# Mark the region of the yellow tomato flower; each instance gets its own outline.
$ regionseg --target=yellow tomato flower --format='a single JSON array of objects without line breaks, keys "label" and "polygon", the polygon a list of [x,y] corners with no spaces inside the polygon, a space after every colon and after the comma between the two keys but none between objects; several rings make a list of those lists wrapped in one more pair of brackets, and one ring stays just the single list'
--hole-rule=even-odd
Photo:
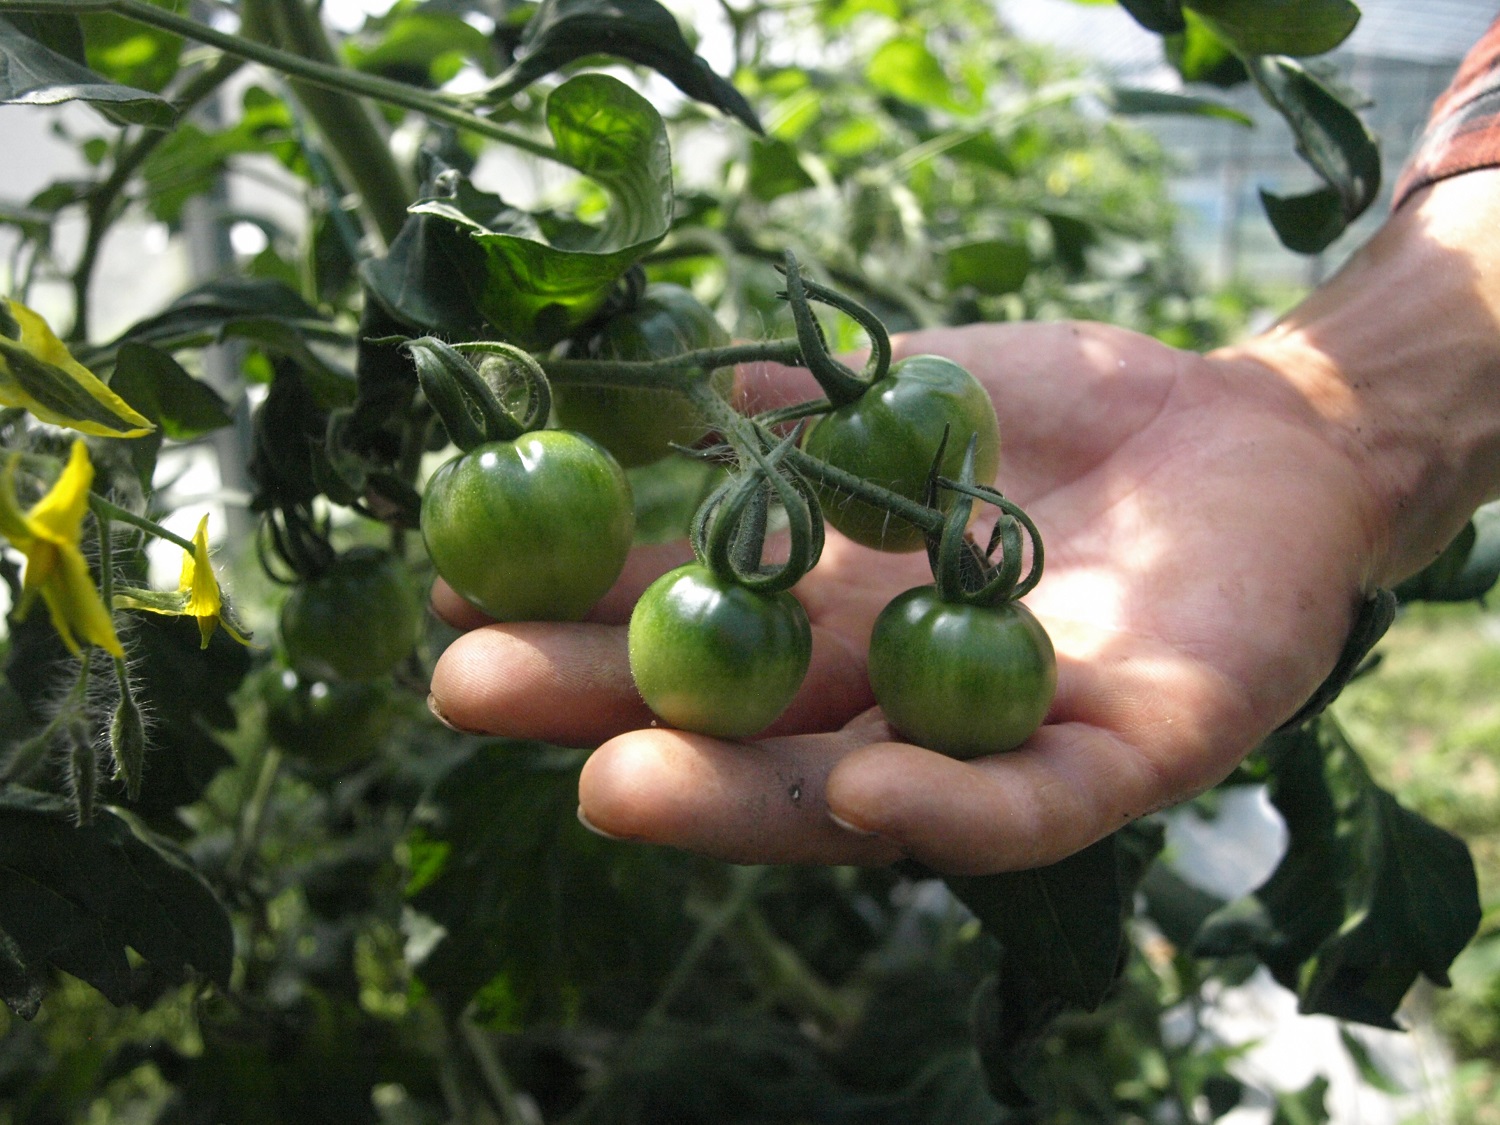
[{"label": "yellow tomato flower", "polygon": [[56,629],[71,653],[81,653],[79,639],[99,646],[117,658],[125,656],[110,614],[104,605],[79,546],[82,525],[94,472],[85,444],[80,440],[73,444],[67,464],[53,487],[28,511],[22,512],[15,490],[14,477],[20,455],[11,455],[0,488],[0,533],[27,558],[18,615],[24,615],[38,594],[45,601]]},{"label": "yellow tomato flower", "polygon": [[123,591],[115,595],[114,603],[117,608],[135,608],[168,615],[195,617],[199,626],[202,648],[207,648],[215,629],[221,625],[234,640],[246,646],[251,644],[250,637],[236,621],[224,601],[210,560],[207,536],[208,515],[201,519],[192,540],[194,550],[190,553],[185,552],[177,591],[173,593],[138,590]]},{"label": "yellow tomato flower", "polygon": [[18,302],[0,297],[0,405],[24,408],[42,421],[98,436],[128,438],[150,433],[156,427],[136,411],[89,370],[77,362],[40,315]]}]

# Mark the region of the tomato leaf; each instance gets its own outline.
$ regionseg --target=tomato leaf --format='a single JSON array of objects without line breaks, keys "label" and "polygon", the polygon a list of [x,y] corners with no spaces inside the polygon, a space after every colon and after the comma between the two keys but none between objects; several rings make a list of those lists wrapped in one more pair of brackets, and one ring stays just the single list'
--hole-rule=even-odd
[{"label": "tomato leaf", "polygon": [[1206,83],[1223,88],[1233,87],[1247,80],[1245,65],[1227,42],[1193,12],[1186,11],[1184,30],[1166,37],[1164,44],[1166,57],[1186,81]]},{"label": "tomato leaf", "polygon": [[1479,510],[1474,517],[1436,559],[1421,571],[1396,587],[1395,593],[1402,602],[1421,600],[1445,602],[1456,602],[1480,599],[1500,581],[1500,506],[1489,505]]},{"label": "tomato leaf", "polygon": [[1358,7],[1349,0],[1184,0],[1185,6],[1195,11],[1242,54],[1310,56],[1330,52],[1347,38],[1361,17]]},{"label": "tomato leaf", "polygon": [[1448,967],[1474,934],[1481,918],[1476,875],[1468,849],[1461,840],[1405,808],[1373,780],[1339,726],[1326,715],[1317,722],[1271,738],[1261,750],[1270,765],[1269,794],[1289,829],[1288,850],[1274,873],[1250,896],[1227,905],[1206,923],[1194,951],[1207,956],[1257,955],[1279,982],[1298,993],[1301,1010],[1395,1029],[1395,1010],[1419,975],[1446,986]]},{"label": "tomato leaf", "polygon": [[418,880],[408,887],[410,905],[446,929],[446,934],[415,969],[425,986],[454,1013],[474,1001],[480,1021],[500,1028],[525,1019],[561,1016],[569,996],[588,995],[584,981],[658,980],[669,971],[687,939],[687,920],[681,910],[684,871],[669,855],[614,847],[583,829],[576,818],[578,754],[534,744],[486,742],[448,773],[429,794],[430,814],[406,842]]},{"label": "tomato leaf", "polygon": [[1120,840],[1111,836],[1055,864],[1032,870],[977,877],[945,877],[947,885],[1004,947],[1006,970],[1039,983],[1041,995],[1060,999],[1067,1006],[1089,1010],[1097,1009],[1119,973],[1124,942],[1124,921],[1130,898],[1122,893]]},{"label": "tomato leaf", "polygon": [[86,61],[89,66],[111,81],[158,94],[177,73],[183,42],[181,37],[107,12],[83,14],[80,18],[86,45]]},{"label": "tomato leaf", "polygon": [[[545,114],[560,160],[599,184],[612,202],[600,226],[525,214],[504,207],[496,197],[474,192],[453,172],[448,179],[455,185],[447,197],[421,200],[410,209],[413,215],[439,218],[468,238],[443,242],[476,308],[508,341],[534,351],[566,337],[598,309],[619,277],[663,238],[670,226],[673,205],[671,159],[664,123],[650,103],[619,80],[598,73],[573,78],[550,94]],[[387,301],[398,316],[419,313],[432,303],[424,294],[411,297],[398,285],[400,261],[391,261],[368,274]],[[492,211],[488,218],[474,214],[481,204]]]},{"label": "tomato leaf", "polygon": [[53,105],[74,100],[86,102],[117,124],[164,128],[170,127],[177,117],[175,106],[155,93],[118,84],[56,50],[22,30],[22,26],[6,17],[0,17],[0,104]]},{"label": "tomato leaf", "polygon": [[1264,99],[1286,119],[1296,137],[1297,151],[1325,183],[1326,189],[1290,199],[1262,191],[1265,208],[1284,245],[1299,252],[1312,253],[1323,249],[1375,200],[1381,183],[1380,153],[1375,138],[1352,108],[1328,86],[1291,58],[1277,56],[1251,60],[1250,74]]},{"label": "tomato leaf", "polygon": [[1109,97],[1115,111],[1124,115],[1157,115],[1166,114],[1217,118],[1247,127],[1253,127],[1255,121],[1248,114],[1212,99],[1144,88],[1112,87],[1109,91]]},{"label": "tomato leaf", "polygon": [[4,933],[12,986],[18,973],[27,984],[18,998],[13,987],[6,988],[7,1001],[18,999],[34,1013],[36,970],[47,965],[81,978],[118,1006],[131,1001],[133,973],[125,950],[132,949],[157,970],[181,974],[191,967],[227,988],[232,965],[233,933],[222,905],[187,862],[161,843],[135,833],[121,817],[102,810],[91,825],[75,826],[68,822],[69,803],[13,787],[0,795],[0,928]]},{"label": "tomato leaf", "polygon": [[1143,27],[1150,31],[1164,35],[1182,32],[1185,26],[1181,0],[1120,0],[1121,6]]},{"label": "tomato leaf", "polygon": [[1019,291],[1030,271],[1032,263],[1030,251],[1024,242],[1008,239],[985,239],[951,246],[946,250],[946,281],[950,288],[970,286],[985,295],[998,295]]},{"label": "tomato leaf", "polygon": [[732,84],[715,73],[706,61],[692,51],[672,13],[655,0],[543,0],[527,25],[517,49],[517,62],[499,78],[489,92],[490,98],[506,97],[570,63],[598,53],[626,59],[655,69],[691,98],[713,106],[739,119],[757,134],[764,131],[751,105]]}]

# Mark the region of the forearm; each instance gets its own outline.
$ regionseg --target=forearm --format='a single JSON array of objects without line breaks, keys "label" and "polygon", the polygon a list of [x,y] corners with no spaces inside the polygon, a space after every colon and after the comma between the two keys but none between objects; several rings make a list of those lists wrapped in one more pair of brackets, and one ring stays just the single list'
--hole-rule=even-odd
[{"label": "forearm", "polygon": [[1347,266],[1265,334],[1218,354],[1256,359],[1290,380],[1355,462],[1368,485],[1371,528],[1370,584],[1389,584],[1417,570],[1437,554],[1478,505],[1500,493],[1500,169],[1485,169],[1442,180],[1407,201]]}]

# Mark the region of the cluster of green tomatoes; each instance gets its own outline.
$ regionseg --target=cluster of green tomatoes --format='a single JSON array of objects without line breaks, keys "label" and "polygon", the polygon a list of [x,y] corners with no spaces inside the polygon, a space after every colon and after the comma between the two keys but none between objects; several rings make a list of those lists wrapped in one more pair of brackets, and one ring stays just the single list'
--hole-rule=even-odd
[{"label": "cluster of green tomatoes", "polygon": [[[1028,739],[1046,717],[1056,686],[1055,656],[1045,629],[1018,600],[1041,577],[1041,543],[1029,518],[992,488],[1001,443],[993,403],[968,370],[940,356],[913,356],[892,364],[885,330],[859,307],[801,278],[789,262],[788,293],[799,327],[795,349],[734,347],[711,312],[682,287],[655,283],[545,371],[527,354],[498,343],[450,346],[429,338],[407,342],[425,393],[460,452],[430,475],[421,499],[421,532],[435,571],[463,598],[498,622],[583,619],[619,578],[634,540],[633,498],[625,469],[691,450],[729,465],[722,484],[700,506],[690,531],[696,559],[658,578],[641,596],[629,620],[629,661],[640,696],[665,725],[724,738],[745,738],[767,729],[796,697],[812,661],[812,628],[791,587],[818,561],[826,523],[859,544],[889,552],[928,551],[935,582],[898,595],[878,616],[870,641],[868,667],[872,691],[893,729],[918,745],[963,758],[1012,749]],[[743,417],[728,405],[734,360],[789,356],[809,367],[827,396],[759,418]],[[374,558],[356,557],[319,581],[353,583],[372,605],[389,596],[386,633],[350,647],[369,669],[386,661],[410,636],[404,592],[379,589],[389,578]],[[343,674],[317,651],[339,632],[310,608],[320,599],[299,589],[283,614],[282,635],[293,662],[320,676]],[[815,299],[857,315],[875,343],[866,373],[857,375],[830,357],[810,310]],[[986,549],[969,532],[976,503],[999,509]],[[779,526],[791,545],[780,562],[766,561],[768,531]]]}]

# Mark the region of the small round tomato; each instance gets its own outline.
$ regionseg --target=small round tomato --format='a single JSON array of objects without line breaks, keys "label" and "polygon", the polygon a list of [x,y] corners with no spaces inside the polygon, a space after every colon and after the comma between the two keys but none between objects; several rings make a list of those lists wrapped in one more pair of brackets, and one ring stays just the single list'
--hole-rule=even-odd
[{"label": "small round tomato", "polygon": [[764,729],[784,711],[801,686],[811,659],[811,629],[804,609],[789,592],[765,595],[721,578],[703,564],[689,563],[662,576],[645,591],[632,613],[628,631],[629,662],[638,689],[650,709],[671,726],[724,738],[745,737]]},{"label": "small round tomato", "polygon": [[1056,691],[1056,658],[1049,636],[1034,614],[1016,601],[990,607],[942,602],[933,585],[908,590],[893,600],[877,618],[870,642],[868,670],[874,695],[891,726],[916,744],[961,759],[1013,749],[1026,740],[1044,721]]},{"label": "small round tomato", "polygon": [[[985,389],[966,369],[946,358],[921,354],[899,361],[858,399],[824,414],[809,430],[803,442],[805,452],[866,480],[920,503],[924,498],[928,476],[946,426],[951,428],[940,469],[941,475],[958,478],[970,437],[977,434],[975,480],[986,485],[993,481],[999,462],[1000,437],[994,407]],[[925,546],[921,529],[873,505],[821,484],[817,490],[827,522],[860,544],[892,552],[915,551]],[[941,507],[951,506],[953,494],[944,495]]]},{"label": "small round tomato", "polygon": [[284,602],[280,614],[280,633],[290,664],[307,677],[324,680],[369,680],[388,674],[415,649],[422,617],[422,602],[403,564],[389,553],[371,548],[356,548],[338,557],[325,573],[298,584]]},{"label": "small round tomato", "polygon": [[304,679],[291,669],[272,669],[268,672],[261,695],[265,703],[266,732],[270,740],[303,767],[316,774],[337,774],[372,758],[391,729],[394,717],[394,705],[386,686],[376,683],[333,682]]},{"label": "small round tomato", "polygon": [[603,448],[580,434],[546,429],[526,433],[514,440],[483,444],[450,460],[433,474],[424,493],[420,520],[423,537],[436,571],[466,600],[497,620],[578,620],[614,585],[633,540],[634,524],[630,488],[622,468]]},{"label": "small round tomato", "polygon": [[[708,426],[686,397],[672,390],[554,384],[553,412],[558,427],[584,433],[608,449],[624,467],[631,468],[655,462],[672,452],[672,445],[692,446],[702,438]],[[731,339],[710,310],[683,287],[665,283],[650,284],[636,308],[610,319],[585,350],[591,358],[636,361],[666,359],[687,351],[727,345]],[[727,395],[733,381],[733,368],[723,368],[712,377],[716,388]]]}]

